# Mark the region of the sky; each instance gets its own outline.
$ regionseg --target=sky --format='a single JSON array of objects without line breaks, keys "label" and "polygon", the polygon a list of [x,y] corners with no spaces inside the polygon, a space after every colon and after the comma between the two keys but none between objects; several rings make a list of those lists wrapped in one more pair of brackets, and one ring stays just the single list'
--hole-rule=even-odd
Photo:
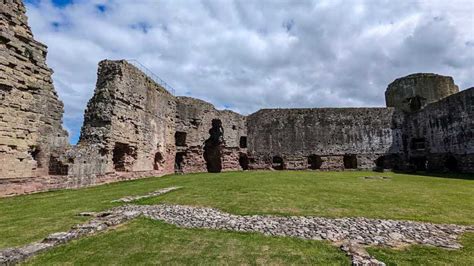
[{"label": "sky", "polygon": [[29,22],[36,39],[48,45],[47,63],[54,71],[53,78],[55,87],[65,106],[64,125],[70,134],[71,143],[77,142],[85,108],[94,91],[98,62],[104,59],[136,59],[174,88],[176,94],[206,99],[220,109],[229,109],[246,114],[265,108],[310,107],[362,107],[385,106],[384,92],[388,84],[395,79],[412,73],[427,72],[452,76],[461,90],[474,86],[474,0],[314,0],[228,0],[26,0]]}]

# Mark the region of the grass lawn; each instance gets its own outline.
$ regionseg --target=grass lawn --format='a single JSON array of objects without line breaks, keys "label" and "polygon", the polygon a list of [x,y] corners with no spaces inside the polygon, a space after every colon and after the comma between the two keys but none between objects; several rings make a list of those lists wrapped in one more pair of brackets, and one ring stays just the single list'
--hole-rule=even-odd
[{"label": "grass lawn", "polygon": [[[275,172],[235,172],[216,174],[195,174],[154,178],[112,184],[78,190],[67,190],[0,199],[0,248],[16,246],[38,240],[50,233],[69,229],[73,225],[86,220],[74,215],[84,211],[99,211],[121,204],[109,202],[124,196],[144,194],[162,188],[172,186],[184,186],[179,190],[159,197],[142,200],[139,204],[171,203],[215,207],[230,213],[247,214],[306,215],[336,217],[356,216],[425,221],[439,223],[474,224],[474,180],[470,177],[446,178],[430,176],[382,173],[393,178],[387,180],[367,180],[364,176],[382,174],[369,172],[318,172],[308,171],[294,172],[281,171]],[[101,263],[106,261],[119,264],[135,261],[146,263],[195,262],[204,264],[221,263],[244,264],[317,263],[326,264],[327,260],[338,264],[345,260],[336,249],[323,242],[305,241],[286,238],[272,238],[254,234],[244,234],[203,230],[180,229],[162,223],[139,219],[114,231],[88,238],[60,247],[37,258],[32,263],[69,261],[81,263]],[[460,251],[446,251],[441,249],[416,246],[402,251],[371,248],[371,252],[387,262],[414,263],[434,261],[443,262],[440,257],[447,257],[448,262],[473,262],[474,234],[466,234],[463,239],[464,249]],[[262,246],[268,246],[268,250],[262,251]]]},{"label": "grass lawn", "polygon": [[142,218],[113,231],[76,241],[68,245],[60,246],[52,251],[41,255],[27,262],[34,265],[61,264],[70,263],[73,257],[74,264],[85,265],[129,265],[144,264],[167,265],[171,264],[216,265],[232,264],[237,265],[274,264],[350,264],[350,260],[339,249],[324,242],[278,237],[267,237],[260,234],[243,233],[196,229],[181,229],[165,223]]}]

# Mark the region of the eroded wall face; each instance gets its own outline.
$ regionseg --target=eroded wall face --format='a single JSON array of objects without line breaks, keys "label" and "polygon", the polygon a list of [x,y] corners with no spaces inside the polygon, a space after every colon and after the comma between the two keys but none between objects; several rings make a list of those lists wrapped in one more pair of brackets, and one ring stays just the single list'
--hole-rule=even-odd
[{"label": "eroded wall face", "polygon": [[422,170],[474,172],[474,126],[473,122],[474,108],[474,88],[471,88],[429,105],[417,112],[412,113],[407,117],[406,131],[404,135],[404,148],[407,154],[407,159],[415,169]]},{"label": "eroded wall face", "polygon": [[76,161],[72,167],[72,175],[81,175],[84,171],[95,172],[100,168],[99,174],[108,174],[118,172],[149,172],[153,174],[174,173],[175,147],[174,142],[176,106],[175,97],[158,85],[135,67],[125,61],[102,61],[99,65],[97,86],[93,98],[89,101],[79,143],[74,155],[81,155],[87,147],[93,146],[99,160],[81,162],[80,160]]},{"label": "eroded wall face", "polygon": [[440,100],[451,95],[459,92],[459,88],[454,82],[452,77],[428,73],[418,73],[397,79],[389,85],[385,93],[386,103],[388,107],[394,107],[407,112],[417,111],[429,104]]},{"label": "eroded wall face", "polygon": [[261,110],[247,117],[230,111],[218,111],[210,103],[187,97],[174,97],[137,68],[125,61],[102,61],[99,65],[97,84],[93,98],[88,103],[79,144],[71,148],[67,143],[67,135],[61,125],[63,106],[58,99],[51,80],[52,71],[45,64],[47,51],[45,46],[34,40],[25,15],[25,8],[20,0],[0,0],[0,196],[20,194],[55,189],[80,187],[161,174],[256,169],[317,169],[326,170],[384,168],[399,169],[474,172],[474,141],[473,134],[474,88],[459,93],[452,78],[433,74],[415,74],[395,80],[388,88],[386,94],[388,108],[341,108]]},{"label": "eroded wall face", "polygon": [[[252,168],[280,168],[280,157],[283,161],[283,169],[336,169],[371,168],[375,166],[375,161],[381,156],[389,154],[399,154],[401,150],[401,138],[403,122],[403,114],[392,108],[323,108],[319,109],[280,109],[262,110],[249,116],[247,120],[249,147],[249,154]],[[321,160],[320,164],[313,163],[307,158],[311,155],[315,155],[316,160]]]},{"label": "eroded wall face", "polygon": [[67,135],[61,125],[63,110],[63,104],[59,100],[51,80],[52,70],[48,68],[45,61],[47,53],[46,46],[34,40],[32,33],[28,25],[23,3],[19,0],[0,0],[0,179],[43,176],[56,173],[48,168],[58,169],[53,161],[68,144]]},{"label": "eroded wall face", "polygon": [[[179,134],[184,135],[185,141],[177,141],[177,154],[176,167],[177,172],[189,173],[190,172],[207,172],[209,167],[213,170],[211,165],[221,164],[221,171],[242,170],[242,157],[246,155],[246,118],[243,116],[234,112],[226,110],[222,111],[214,109],[214,106],[204,101],[188,97],[177,97],[176,131],[179,139]],[[221,121],[223,134],[223,144],[219,146],[219,150],[210,150],[205,155],[205,143],[210,137],[210,131],[213,119],[217,119]],[[241,143],[242,136],[245,140],[245,143]]]}]

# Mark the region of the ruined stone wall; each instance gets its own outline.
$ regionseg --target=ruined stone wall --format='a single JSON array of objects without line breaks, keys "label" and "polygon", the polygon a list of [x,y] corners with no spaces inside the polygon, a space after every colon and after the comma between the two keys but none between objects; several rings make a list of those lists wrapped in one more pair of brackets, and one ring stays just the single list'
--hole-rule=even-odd
[{"label": "ruined stone wall", "polygon": [[[72,154],[74,162],[70,175],[82,176],[86,173],[104,174],[118,172],[150,172],[156,174],[174,173],[175,148],[174,141],[176,105],[174,96],[157,84],[137,68],[125,61],[110,61],[106,60],[99,63],[98,79],[94,95],[88,104],[78,146]],[[78,155],[89,154],[93,154],[99,160],[75,160]],[[90,145],[94,147],[91,151]]]},{"label": "ruined stone wall", "polygon": [[99,63],[98,76],[95,92],[88,104],[84,117],[84,124],[81,130],[81,135],[78,145],[69,148],[63,147],[48,165],[57,171],[52,175],[42,175],[37,178],[20,178],[13,180],[3,180],[0,184],[0,196],[8,196],[54,189],[77,188],[131,179],[174,173],[175,151],[175,134],[176,98],[156,83],[134,66],[124,61],[110,61],[106,60]]},{"label": "ruined stone wall", "polygon": [[228,110],[217,110],[210,103],[187,97],[175,97],[134,66],[124,61],[103,61],[99,64],[97,84],[94,95],[88,104],[78,146],[67,145],[67,134],[61,126],[63,107],[54,89],[51,78],[52,72],[46,65],[46,46],[34,40],[26,19],[24,4],[19,0],[0,0],[0,196],[12,195],[64,188],[74,188],[179,172],[213,172],[248,169],[319,169],[323,170],[385,168],[474,172],[473,110],[474,87],[460,93],[452,78],[433,74],[414,74],[396,80],[388,86],[386,93],[387,108],[265,109],[246,117]]},{"label": "ruined stone wall", "polygon": [[407,112],[416,111],[421,109],[428,104],[438,101],[443,98],[456,93],[459,92],[459,88],[454,82],[453,78],[451,77],[428,73],[418,73],[397,79],[389,85],[385,93],[387,107],[394,107]]},{"label": "ruined stone wall", "polygon": [[408,160],[419,170],[424,170],[424,168],[435,171],[451,171],[474,172],[474,123],[473,119],[474,111],[474,88],[470,88],[436,102],[428,105],[423,109],[417,112],[412,113],[408,116],[404,136],[404,148],[408,156]]},{"label": "ruined stone wall", "polygon": [[[249,140],[248,147],[251,164],[251,168],[263,168],[306,169],[310,168],[317,169],[327,169],[371,168],[375,166],[375,160],[384,155],[401,153],[401,139],[403,120],[403,114],[392,108],[317,108],[315,109],[266,109],[258,111],[247,118],[247,127]],[[307,158],[313,154],[313,162]]]},{"label": "ruined stone wall", "polygon": [[184,143],[178,143],[177,148],[178,156],[183,156],[183,160],[178,167],[183,173],[194,172],[207,172],[206,161],[204,157],[204,143],[210,136],[209,131],[212,126],[212,120],[217,119],[221,120],[224,131],[224,144],[222,147],[222,171],[237,170],[241,170],[242,168],[239,163],[239,157],[247,152],[244,144],[241,148],[240,141],[241,137],[246,138],[246,117],[228,110],[218,110],[211,104],[201,100],[188,97],[177,97],[177,104],[176,127],[177,137],[185,135],[185,139]]},{"label": "ruined stone wall", "polygon": [[49,174],[55,167],[50,167],[52,157],[56,158],[68,143],[67,134],[61,125],[63,106],[54,89],[51,77],[53,71],[46,66],[46,59],[47,51],[46,46],[34,40],[32,33],[28,25],[23,3],[19,0],[0,0],[0,179],[44,176]]}]

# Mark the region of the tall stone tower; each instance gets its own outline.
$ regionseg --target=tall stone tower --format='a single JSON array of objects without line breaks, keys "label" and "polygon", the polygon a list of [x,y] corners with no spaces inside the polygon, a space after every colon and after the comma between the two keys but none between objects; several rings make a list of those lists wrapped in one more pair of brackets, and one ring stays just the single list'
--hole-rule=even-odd
[{"label": "tall stone tower", "polygon": [[418,111],[428,104],[438,101],[443,98],[456,93],[459,92],[459,87],[455,85],[452,77],[445,76],[427,73],[418,73],[399,78],[392,82],[388,87],[385,93],[387,107],[395,107],[408,112]]},{"label": "tall stone tower", "polygon": [[5,178],[33,177],[43,175],[48,175],[57,155],[55,151],[67,145],[67,133],[62,127],[63,104],[58,98],[51,79],[52,71],[46,64],[47,47],[34,39],[30,27],[28,26],[25,7],[21,0],[2,0],[0,6],[0,179]]}]

